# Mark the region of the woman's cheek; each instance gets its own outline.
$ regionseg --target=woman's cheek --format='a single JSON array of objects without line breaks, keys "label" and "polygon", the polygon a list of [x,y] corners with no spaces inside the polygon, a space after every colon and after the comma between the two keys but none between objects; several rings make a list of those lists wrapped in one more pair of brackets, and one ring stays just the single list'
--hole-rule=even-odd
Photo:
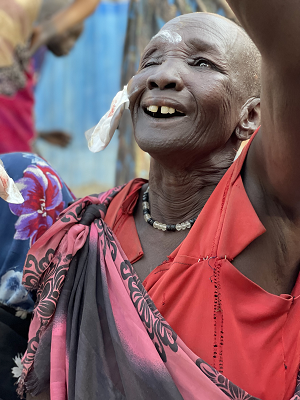
[{"label": "woman's cheek", "polygon": [[128,96],[130,104],[129,108],[132,110],[134,109],[136,102],[144,91],[146,87],[146,80],[136,76],[135,77],[131,79],[129,83],[127,88]]},{"label": "woman's cheek", "polygon": [[137,96],[138,98],[139,93],[145,86],[144,80],[140,77],[137,75],[133,77],[132,77],[128,83],[127,87],[128,95],[130,100],[130,102],[132,98],[134,100]]}]

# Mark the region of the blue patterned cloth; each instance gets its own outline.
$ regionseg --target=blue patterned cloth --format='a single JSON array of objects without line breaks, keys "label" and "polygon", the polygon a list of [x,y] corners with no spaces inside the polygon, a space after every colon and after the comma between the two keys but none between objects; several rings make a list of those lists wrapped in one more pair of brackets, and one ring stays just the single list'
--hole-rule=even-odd
[{"label": "blue patterned cloth", "polygon": [[34,302],[32,297],[21,284],[23,267],[29,247],[53,224],[60,213],[74,197],[58,175],[42,158],[30,153],[12,153],[0,155],[0,157],[9,176],[14,180],[24,199],[24,203],[19,205],[7,203],[0,198],[0,304],[22,311],[30,312],[33,310]]}]

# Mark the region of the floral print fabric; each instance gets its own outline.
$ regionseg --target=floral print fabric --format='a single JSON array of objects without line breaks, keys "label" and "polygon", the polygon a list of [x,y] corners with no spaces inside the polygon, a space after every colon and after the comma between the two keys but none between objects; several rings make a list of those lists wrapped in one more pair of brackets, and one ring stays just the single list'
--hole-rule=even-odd
[{"label": "floral print fabric", "polygon": [[61,211],[66,207],[62,197],[62,182],[56,173],[45,163],[42,163],[30,165],[23,171],[23,177],[17,181],[19,187],[24,198],[24,203],[19,205],[10,204],[10,208],[11,212],[19,217],[15,225],[16,231],[13,239],[20,240],[25,240],[30,239],[30,246],[55,222],[57,217]]},{"label": "floral print fabric", "polygon": [[0,156],[8,174],[14,181],[24,199],[24,204],[9,204],[0,198],[0,241],[1,245],[0,260],[0,303],[18,310],[32,311],[34,303],[32,297],[21,283],[22,279],[23,267],[27,252],[32,245],[56,220],[61,211],[69,205],[67,204],[75,198],[59,176],[44,160],[37,156],[29,153],[11,153]]}]

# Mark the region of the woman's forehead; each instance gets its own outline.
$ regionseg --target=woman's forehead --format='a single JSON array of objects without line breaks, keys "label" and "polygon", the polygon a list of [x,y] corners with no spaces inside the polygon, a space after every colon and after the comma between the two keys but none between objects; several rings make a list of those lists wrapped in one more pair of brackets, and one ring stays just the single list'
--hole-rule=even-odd
[{"label": "woman's forehead", "polygon": [[152,41],[158,39],[159,39],[165,42],[168,42],[172,44],[177,44],[181,42],[182,41],[182,37],[177,31],[173,29],[162,29],[150,40]]},{"label": "woman's forehead", "polygon": [[241,33],[241,28],[231,21],[225,18],[215,14],[205,13],[190,13],[177,17],[166,23],[156,36],[151,39],[151,41],[159,38],[172,43],[179,43],[180,39],[190,41],[194,38],[198,40],[204,39],[207,40],[210,36],[212,41],[218,42],[222,41],[227,43],[234,42],[237,35]]},{"label": "woman's forehead", "polygon": [[180,29],[184,30],[192,27],[198,27],[202,25],[202,23],[210,24],[215,27],[219,27],[221,29],[241,29],[238,25],[232,21],[224,17],[217,14],[210,13],[204,12],[196,12],[194,13],[184,14],[174,18],[166,23],[161,29],[170,29],[171,26],[176,27],[179,31]]},{"label": "woman's forehead", "polygon": [[173,49],[188,48],[192,51],[211,51],[220,55],[227,52],[231,48],[235,41],[236,36],[235,32],[228,32],[228,36],[224,30],[225,29],[219,29],[214,22],[214,20],[203,20],[199,24],[199,19],[191,18],[189,19],[190,23],[186,24],[187,18],[182,25],[177,17],[176,19],[165,25],[151,40],[145,49],[142,59],[152,53],[157,49],[162,49],[164,51],[169,48]]}]

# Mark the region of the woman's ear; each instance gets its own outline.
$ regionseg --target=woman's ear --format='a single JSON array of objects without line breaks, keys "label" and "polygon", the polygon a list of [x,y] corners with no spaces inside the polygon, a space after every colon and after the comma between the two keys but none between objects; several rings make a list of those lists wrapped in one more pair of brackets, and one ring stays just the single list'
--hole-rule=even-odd
[{"label": "woman's ear", "polygon": [[238,139],[242,141],[250,139],[251,135],[257,130],[260,125],[260,98],[251,98],[246,102],[242,108],[239,122],[235,130],[235,133]]}]

